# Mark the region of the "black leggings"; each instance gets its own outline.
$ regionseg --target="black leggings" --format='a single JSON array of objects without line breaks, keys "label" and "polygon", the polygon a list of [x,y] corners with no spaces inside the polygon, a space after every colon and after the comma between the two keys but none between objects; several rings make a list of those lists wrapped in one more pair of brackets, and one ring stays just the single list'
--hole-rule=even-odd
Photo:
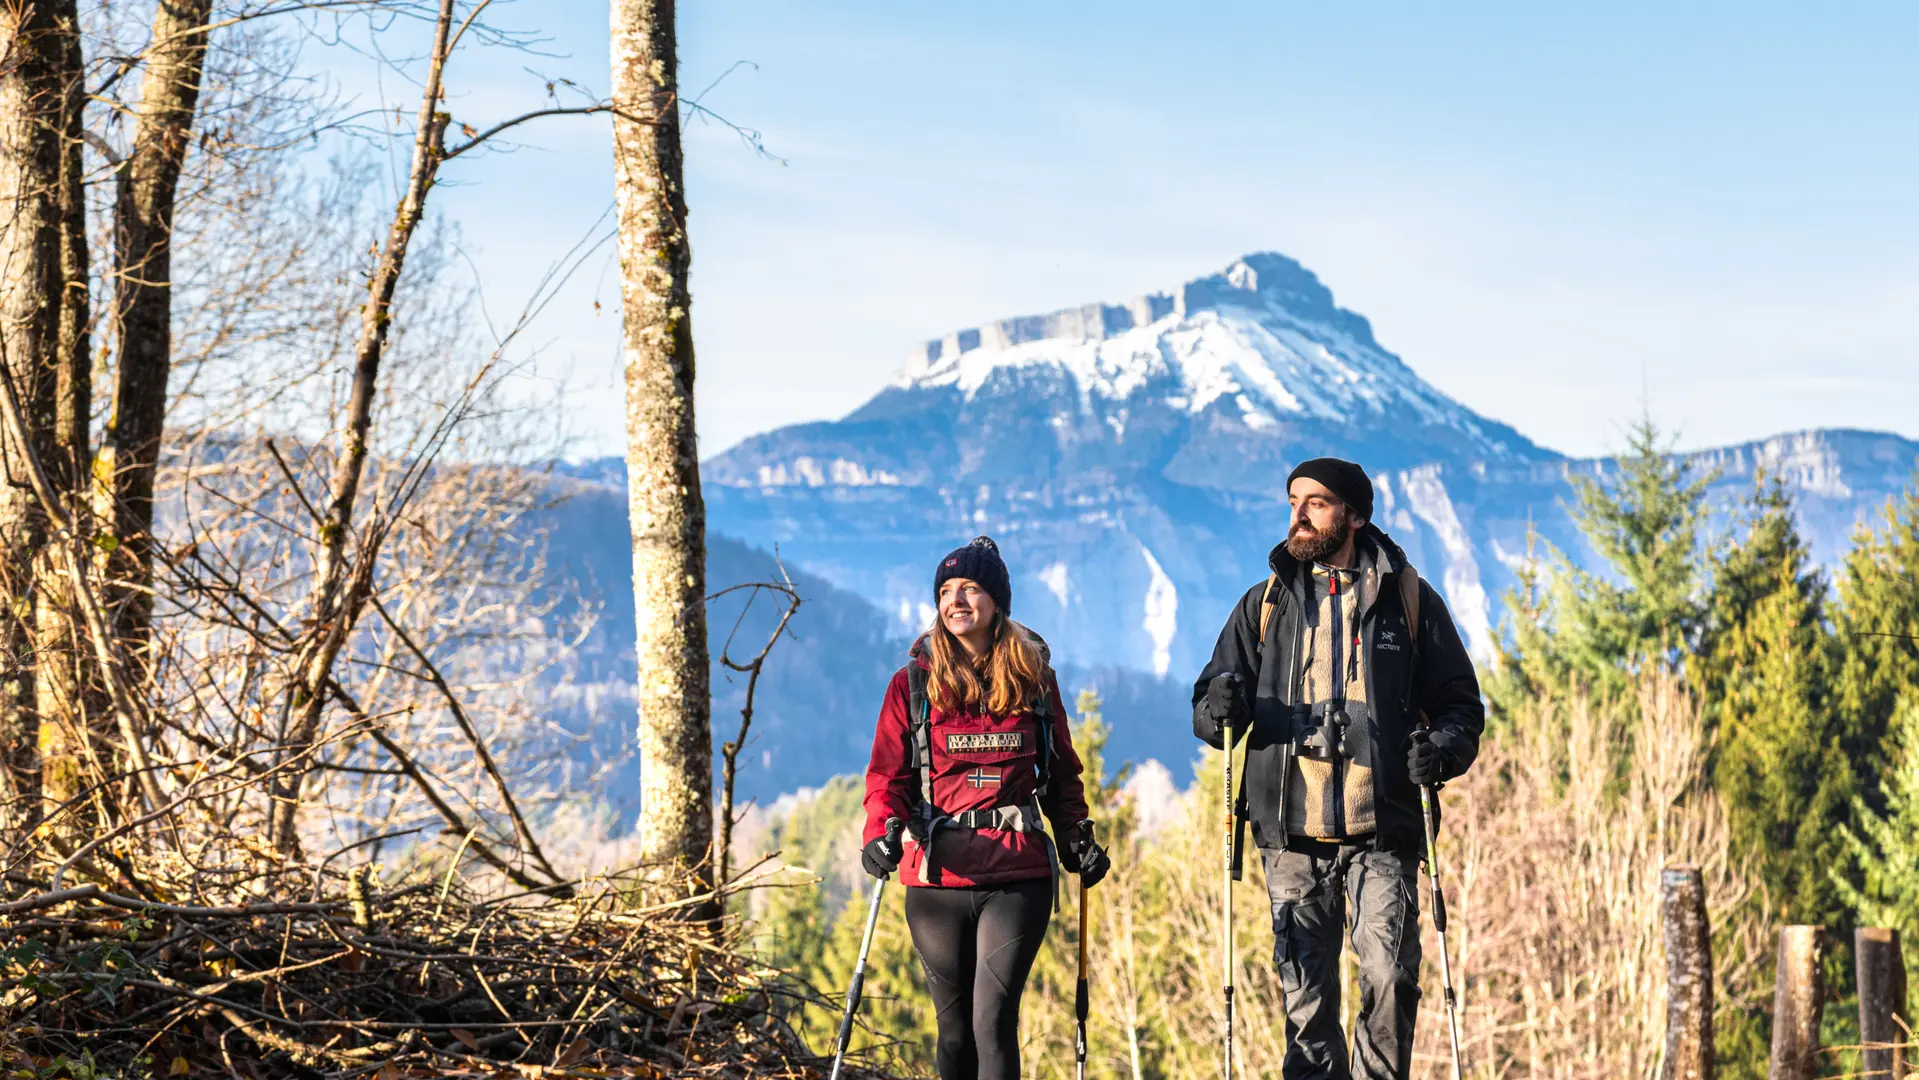
[{"label": "black leggings", "polygon": [[1021,994],[1045,936],[1055,895],[1050,877],[997,885],[966,888],[912,887],[905,890],[906,919],[936,1007],[937,1028],[936,1065],[940,1080],[1018,1080],[1019,1074],[1018,1013]]}]

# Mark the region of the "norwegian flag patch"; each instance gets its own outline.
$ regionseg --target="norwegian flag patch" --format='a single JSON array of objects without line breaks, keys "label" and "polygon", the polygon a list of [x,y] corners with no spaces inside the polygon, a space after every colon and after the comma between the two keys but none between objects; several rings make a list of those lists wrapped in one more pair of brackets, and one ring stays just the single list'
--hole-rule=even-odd
[{"label": "norwegian flag patch", "polygon": [[975,768],[965,776],[965,780],[971,787],[978,789],[987,786],[998,786],[1001,782],[1001,773],[997,770],[989,771],[983,768]]}]

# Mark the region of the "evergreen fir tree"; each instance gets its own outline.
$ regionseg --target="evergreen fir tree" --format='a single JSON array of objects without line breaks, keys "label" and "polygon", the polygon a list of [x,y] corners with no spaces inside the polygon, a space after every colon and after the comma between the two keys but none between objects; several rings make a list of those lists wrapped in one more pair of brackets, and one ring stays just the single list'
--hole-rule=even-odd
[{"label": "evergreen fir tree", "polygon": [[[1837,668],[1833,685],[1837,708],[1845,726],[1844,746],[1851,759],[1867,775],[1881,775],[1888,765],[1885,747],[1896,703],[1919,686],[1919,485],[1886,506],[1881,530],[1860,527],[1842,566],[1834,622]],[[1876,791],[1871,786],[1863,793],[1876,810],[1882,806]]]},{"label": "evergreen fir tree", "polygon": [[1746,535],[1712,558],[1713,586],[1699,650],[1688,668],[1717,736],[1712,778],[1729,813],[1737,853],[1753,862],[1767,887],[1769,912],[1782,922],[1840,924],[1845,921],[1843,902],[1829,881],[1829,836],[1849,819],[1856,781],[1843,745],[1843,727],[1829,702],[1829,650],[1822,617],[1825,585],[1794,522],[1792,500],[1782,482],[1761,475],[1751,500]]},{"label": "evergreen fir tree", "polygon": [[1699,642],[1705,622],[1704,575],[1700,553],[1706,489],[1712,478],[1671,453],[1665,437],[1648,418],[1634,426],[1616,472],[1608,481],[1594,476],[1576,476],[1573,515],[1585,539],[1610,573],[1584,570],[1563,553],[1549,548],[1541,566],[1529,568],[1521,582],[1526,594],[1507,598],[1514,613],[1498,676],[1488,681],[1496,713],[1509,714],[1521,698],[1560,693],[1577,684],[1604,700],[1621,700],[1630,673],[1651,662],[1676,663]]},{"label": "evergreen fir tree", "polygon": [[1856,798],[1857,826],[1840,828],[1844,869],[1831,872],[1833,887],[1856,913],[1859,924],[1900,930],[1907,971],[1919,970],[1919,697],[1908,697],[1899,705],[1888,748],[1892,764],[1881,785],[1885,809],[1877,812]]}]

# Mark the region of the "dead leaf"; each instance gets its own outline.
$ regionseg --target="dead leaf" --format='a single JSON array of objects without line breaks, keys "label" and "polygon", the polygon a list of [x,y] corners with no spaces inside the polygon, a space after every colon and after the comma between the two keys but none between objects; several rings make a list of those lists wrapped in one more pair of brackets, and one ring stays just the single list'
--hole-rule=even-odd
[{"label": "dead leaf", "polygon": [[188,1060],[181,1056],[177,1056],[172,1059],[168,1072],[169,1076],[188,1076],[191,1071],[191,1066]]},{"label": "dead leaf", "polygon": [[570,1045],[560,1052],[555,1061],[555,1066],[563,1068],[568,1067],[580,1061],[591,1047],[588,1039],[582,1037],[577,1039]]},{"label": "dead leaf", "polygon": [[479,1052],[480,1046],[476,1037],[469,1030],[458,1028],[453,1028],[450,1033],[470,1051]]}]

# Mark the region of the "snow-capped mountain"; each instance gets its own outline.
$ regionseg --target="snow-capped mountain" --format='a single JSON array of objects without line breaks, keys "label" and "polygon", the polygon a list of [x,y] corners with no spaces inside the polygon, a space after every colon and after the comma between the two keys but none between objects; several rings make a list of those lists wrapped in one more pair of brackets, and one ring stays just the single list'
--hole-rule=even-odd
[{"label": "snow-capped mountain", "polygon": [[[967,401],[1023,393],[1036,380],[1069,387],[1077,394],[1077,419],[1093,418],[1110,429],[1112,441],[1123,442],[1132,409],[1157,407],[1194,417],[1214,413],[1242,424],[1248,433],[1280,434],[1287,426],[1306,425],[1342,430],[1390,425],[1396,439],[1499,459],[1530,458],[1540,452],[1510,429],[1477,416],[1418,378],[1399,358],[1379,347],[1365,318],[1335,306],[1331,292],[1297,262],[1267,252],[1240,259],[1222,273],[1190,282],[1170,294],[1145,295],[1122,305],[1091,305],[1046,315],[1005,320],[931,341],[910,356],[893,387],[908,393],[953,388]],[[1051,418],[1059,429],[1074,426],[1071,413]]]},{"label": "snow-capped mountain", "polygon": [[[1379,344],[1364,317],[1341,308],[1315,275],[1288,257],[1262,252],[1163,294],[1007,320],[947,335],[913,351],[889,386],[843,420],[791,426],[750,439],[705,463],[710,527],[758,546],[778,544],[789,560],[886,610],[902,635],[926,624],[934,558],[978,532],[999,539],[1016,577],[1016,615],[1043,632],[1066,661],[1176,676],[1198,669],[1231,603],[1265,574],[1265,555],[1285,529],[1284,476],[1299,459],[1329,453],[1361,461],[1376,478],[1379,522],[1448,598],[1475,649],[1488,648],[1500,597],[1527,556],[1529,522],[1543,538],[1580,556],[1582,549],[1564,509],[1569,471],[1605,471],[1607,463],[1572,461],[1446,396]],[[1785,470],[1806,498],[1808,524],[1822,550],[1836,550],[1864,504],[1881,500],[1907,481],[1919,446],[1894,436],[1816,431],[1699,455],[1703,464],[1721,469],[1726,494],[1745,489],[1756,464]]]},{"label": "snow-capped mountain", "polygon": [[1360,459],[1379,476],[1380,514],[1431,577],[1458,593],[1473,636],[1488,641],[1489,596],[1478,557],[1488,542],[1523,551],[1524,525],[1475,540],[1440,474],[1471,463],[1462,479],[1479,484],[1487,474],[1556,481],[1561,457],[1438,392],[1377,342],[1365,318],[1340,308],[1314,274],[1282,255],[1258,254],[1166,293],[1004,321],[948,335],[913,352],[891,385],[842,421],[794,426],[752,439],[705,465],[712,527],[754,543],[777,543],[801,564],[891,612],[903,633],[926,623],[929,569],[935,555],[981,531],[1000,538],[1019,580],[1017,613],[1049,636],[1064,659],[1089,664],[1116,664],[1166,676],[1198,667],[1230,603],[1263,574],[1266,552],[1285,527],[1284,476],[1302,457],[1328,453]]},{"label": "snow-capped mountain", "polygon": [[[843,420],[792,426],[756,437],[704,463],[713,589],[769,576],[774,547],[809,599],[767,671],[741,791],[766,798],[861,766],[885,677],[930,616],[932,570],[939,556],[980,532],[996,536],[1014,573],[1014,613],[1051,642],[1066,693],[1094,686],[1104,695],[1115,760],[1187,761],[1193,754],[1185,697],[1232,603],[1266,575],[1266,556],[1288,522],[1282,481],[1298,459],[1332,453],[1362,462],[1375,477],[1378,520],[1447,599],[1475,650],[1488,650],[1506,591],[1529,556],[1529,530],[1578,559],[1591,559],[1566,512],[1572,473],[1607,474],[1614,462],[1568,459],[1445,396],[1378,343],[1364,318],[1340,308],[1315,276],[1287,257],[1262,253],[1164,294],[1004,321],[949,335],[913,351],[891,383]],[[631,762],[618,754],[631,732],[631,614],[622,463],[613,459],[566,467],[581,489],[555,510],[553,558],[603,602],[604,622],[559,683],[554,705],[616,771],[605,787],[620,810],[630,812]],[[1718,473],[1712,498],[1724,506],[1744,496],[1761,467],[1795,487],[1801,522],[1821,560],[1836,559],[1855,524],[1912,481],[1919,443],[1881,432],[1807,431],[1691,455],[1698,467]],[[737,720],[739,686],[715,665],[716,731]],[[746,636],[766,633],[770,610],[750,614]]]}]

